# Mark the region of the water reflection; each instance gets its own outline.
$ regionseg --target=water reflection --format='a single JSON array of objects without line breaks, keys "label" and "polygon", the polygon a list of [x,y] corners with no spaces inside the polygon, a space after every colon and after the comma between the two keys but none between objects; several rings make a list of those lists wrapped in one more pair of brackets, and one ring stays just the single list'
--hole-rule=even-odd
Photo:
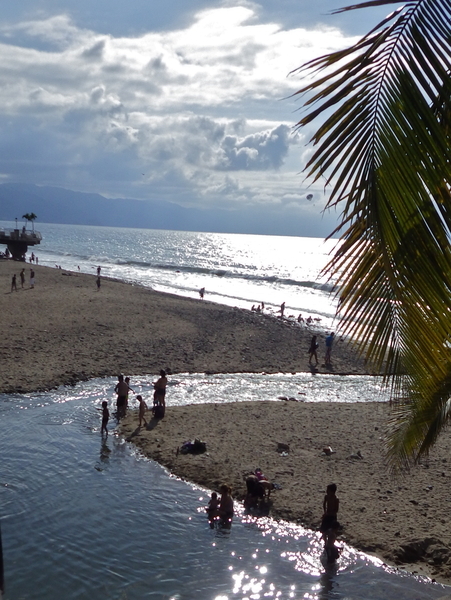
[{"label": "water reflection", "polygon": [[110,456],[111,450],[108,444],[108,440],[107,436],[102,436],[101,440],[100,461],[102,463],[106,466],[108,464]]}]

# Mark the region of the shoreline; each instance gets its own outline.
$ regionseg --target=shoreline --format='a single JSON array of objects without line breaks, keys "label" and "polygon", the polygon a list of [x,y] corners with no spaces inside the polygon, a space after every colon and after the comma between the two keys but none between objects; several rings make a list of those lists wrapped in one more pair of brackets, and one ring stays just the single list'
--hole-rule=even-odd
[{"label": "shoreline", "polygon": [[[146,456],[167,468],[172,475],[218,492],[222,483],[230,484],[235,501],[242,501],[246,491],[245,478],[257,468],[261,469],[268,479],[282,487],[271,492],[269,516],[277,520],[289,521],[317,531],[322,518],[322,504],[327,484],[337,483],[340,506],[338,519],[343,529],[338,539],[366,553],[375,555],[394,567],[430,578],[440,583],[451,585],[451,528],[442,508],[449,497],[450,474],[446,472],[446,464],[451,451],[451,442],[442,437],[428,458],[403,478],[392,478],[384,461],[383,442],[386,424],[391,409],[388,403],[310,403],[287,401],[258,401],[227,404],[201,404],[171,407],[168,393],[166,414],[163,420],[151,419],[147,427],[139,428],[137,412],[133,408],[118,427],[119,434],[132,443]],[[183,442],[196,438],[206,443],[207,453],[197,455],[177,453]],[[330,445],[335,453],[327,457],[322,450]],[[280,443],[289,450],[280,451]],[[363,458],[356,458],[359,450]]]},{"label": "shoreline", "polygon": [[[30,264],[0,260],[0,309],[2,316],[2,338],[0,342],[0,357],[5,375],[0,382],[0,393],[23,393],[46,390],[98,377],[117,376],[120,372],[132,376],[156,373],[162,368],[171,373],[309,372],[308,349],[312,334],[318,334],[320,361],[324,355],[326,334],[312,327],[242,309],[233,308],[206,301],[168,294],[106,278],[101,279],[101,289],[97,290],[95,275],[77,273],[38,265],[33,267],[36,275],[35,288],[29,289]],[[334,345],[332,366],[328,368],[321,361],[315,372],[342,374],[372,374],[371,369],[343,339],[338,338]],[[18,291],[10,292],[12,274],[17,273]],[[24,266],[26,270],[25,288],[21,290],[19,272]]]}]

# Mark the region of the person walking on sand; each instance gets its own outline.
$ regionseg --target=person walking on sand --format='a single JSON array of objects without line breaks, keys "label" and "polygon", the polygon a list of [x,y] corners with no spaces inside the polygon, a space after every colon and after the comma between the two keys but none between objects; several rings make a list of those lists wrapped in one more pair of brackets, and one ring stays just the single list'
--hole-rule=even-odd
[{"label": "person walking on sand", "polygon": [[334,338],[334,332],[331,332],[326,338],[325,342],[326,348],[325,361],[326,365],[331,363],[331,357],[332,349]]},{"label": "person walking on sand", "polygon": [[25,278],[25,268],[22,268],[22,270],[20,272],[21,287],[22,289],[24,288]]},{"label": "person walking on sand", "polygon": [[13,290],[17,291],[16,274],[13,274],[11,282],[11,292],[12,294]]},{"label": "person walking on sand", "polygon": [[142,426],[143,421],[146,427],[148,423],[145,419],[145,413],[148,408],[146,403],[143,399],[141,395],[137,395],[136,399],[138,400],[139,404],[139,427],[143,427]]},{"label": "person walking on sand", "polygon": [[312,363],[312,359],[314,356],[315,360],[315,367],[318,363],[317,350],[318,348],[317,337],[318,336],[314,335],[311,340],[310,346],[308,351],[309,353],[309,365],[313,364]]},{"label": "person walking on sand", "polygon": [[202,287],[199,291],[200,298],[203,299],[204,297],[205,291],[205,287]]},{"label": "person walking on sand", "polygon": [[30,288],[32,289],[34,288],[35,280],[35,273],[33,268],[31,268],[30,271]]}]

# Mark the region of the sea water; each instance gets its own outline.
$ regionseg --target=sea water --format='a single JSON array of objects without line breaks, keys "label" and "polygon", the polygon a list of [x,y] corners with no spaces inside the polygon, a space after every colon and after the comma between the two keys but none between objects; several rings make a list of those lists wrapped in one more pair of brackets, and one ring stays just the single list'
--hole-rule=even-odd
[{"label": "sea water", "polygon": [[[43,237],[41,244],[29,249],[28,257],[34,252],[42,265],[95,274],[99,265],[102,275],[145,286],[161,291],[198,298],[200,289],[205,288],[205,299],[223,304],[248,309],[264,302],[266,312],[276,312],[285,301],[285,315],[297,318],[300,314],[322,320],[316,322],[326,328],[333,327],[336,307],[333,284],[323,272],[338,241],[317,238],[205,233],[68,225],[36,224]],[[0,228],[14,228],[14,223],[0,221]]]},{"label": "sea water", "polygon": [[[441,598],[449,588],[384,565],[381,561],[345,545],[336,566],[326,566],[322,560],[322,543],[320,534],[289,523],[247,517],[238,503],[231,530],[210,529],[205,511],[210,491],[172,477],[160,466],[144,457],[132,446],[115,434],[113,418],[107,438],[100,434],[101,413],[97,410],[105,397],[112,399],[115,380],[94,380],[47,393],[0,396],[1,441],[0,502],[6,589],[5,600],[139,600],[145,598],[161,600],[260,600],[267,598],[286,600],[416,600]],[[220,402],[222,389],[237,382],[197,375],[179,374],[168,390],[171,404],[191,402],[192,398],[186,391],[194,380],[203,397]],[[273,376],[273,390],[288,390],[293,381]],[[151,377],[133,380],[134,390],[143,391],[150,387]],[[268,391],[257,388],[254,400],[265,398]],[[318,497],[318,518],[321,503]]]},{"label": "sea water", "polygon": [[[0,507],[6,582],[6,600],[58,598],[62,600],[97,599],[226,600],[271,598],[321,600],[408,600],[441,597],[448,588],[382,565],[380,561],[346,547],[336,568],[325,568],[321,561],[321,542],[318,534],[288,523],[250,519],[239,508],[230,532],[209,529],[204,510],[210,492],[169,476],[159,465],[145,459],[112,431],[106,439],[100,436],[100,402],[106,397],[111,399],[115,381],[95,380],[44,394],[0,395],[1,438]],[[43,265],[94,274],[100,265],[102,275],[176,294],[198,298],[198,289],[206,287],[206,299],[245,309],[264,301],[267,310],[276,311],[282,302],[286,302],[286,315],[310,315],[326,328],[333,327],[336,307],[332,283],[321,273],[336,242],[317,239],[176,232],[39,224],[44,241],[33,250]],[[200,402],[223,402],[230,398],[277,401],[282,396],[308,401],[343,401],[386,400],[385,390],[378,378],[303,374],[269,376],[243,373],[226,375],[178,374],[171,377],[168,396],[172,405]],[[133,382],[135,391],[150,392],[152,377]],[[14,227],[13,223],[0,223],[0,227]]]}]

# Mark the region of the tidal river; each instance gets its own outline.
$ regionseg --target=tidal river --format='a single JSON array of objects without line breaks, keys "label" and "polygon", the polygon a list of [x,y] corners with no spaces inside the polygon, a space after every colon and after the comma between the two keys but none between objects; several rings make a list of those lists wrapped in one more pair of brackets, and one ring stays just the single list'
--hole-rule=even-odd
[{"label": "tidal river", "polygon": [[[152,598],[158,600],[258,600],[266,598],[305,600],[406,600],[435,599],[447,594],[448,588],[384,566],[380,561],[346,547],[337,567],[325,568],[320,561],[321,545],[318,534],[288,523],[280,523],[267,519],[256,520],[245,517],[240,508],[230,531],[210,530],[204,509],[210,492],[171,477],[163,468],[139,455],[134,448],[115,434],[114,427],[106,439],[100,436],[100,404],[103,399],[111,400],[114,380],[92,381],[44,394],[0,396],[1,439],[0,508],[5,574],[5,600],[103,600]],[[246,383],[246,375],[234,376],[179,375],[173,378],[168,394],[174,404],[194,401],[190,389],[195,389],[200,401],[219,401],[225,391]],[[249,376],[248,385],[252,380],[255,399],[269,398],[277,400],[277,394],[289,395],[299,389],[300,381],[288,376],[274,376],[259,383],[258,376]],[[341,399],[330,396],[330,384],[316,377],[314,389],[305,387],[306,399]],[[146,390],[152,379],[133,380],[135,388]],[[374,378],[367,382],[369,398],[374,399]],[[365,380],[353,383],[365,389]],[[349,395],[343,386],[338,394]]]}]

